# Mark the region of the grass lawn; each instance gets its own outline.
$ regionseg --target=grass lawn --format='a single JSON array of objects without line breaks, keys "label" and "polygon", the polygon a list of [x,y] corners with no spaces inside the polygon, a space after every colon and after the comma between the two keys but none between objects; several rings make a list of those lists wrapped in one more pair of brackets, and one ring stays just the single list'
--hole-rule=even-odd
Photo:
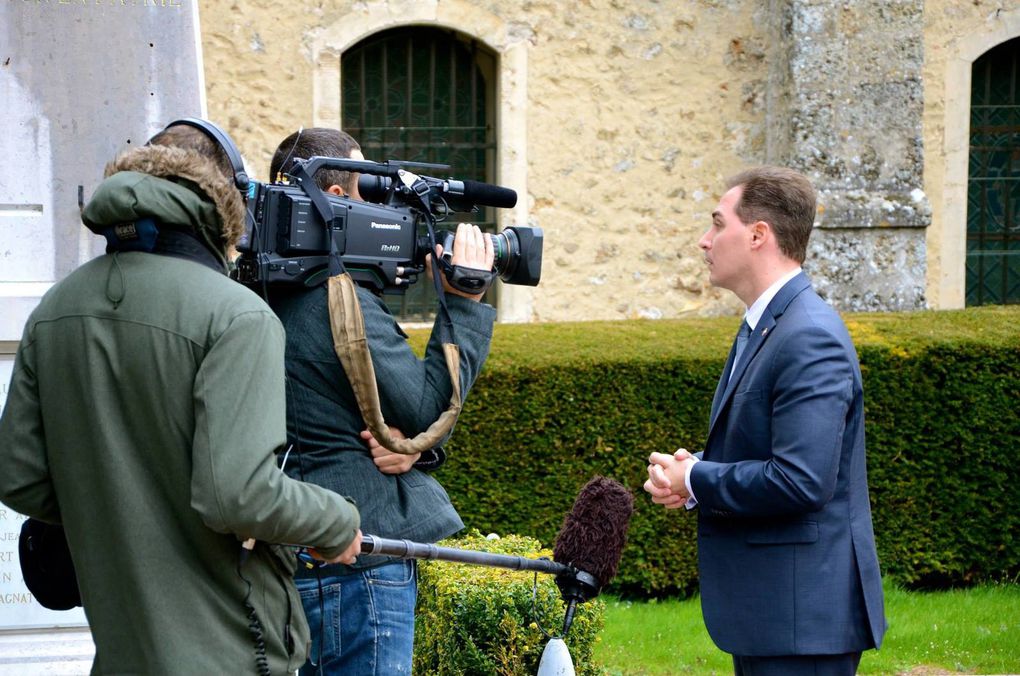
[{"label": "grass lawn", "polygon": [[[922,675],[954,673],[981,674],[1020,674],[1020,585],[994,585],[965,590],[926,593],[905,591],[887,583],[885,591],[886,615],[890,625],[881,650],[865,652],[859,669],[860,674],[905,674]],[[732,674],[731,657],[718,650],[710,640],[702,620],[699,600],[632,602],[606,597],[606,624],[595,654],[612,676],[635,676],[675,674]]]}]

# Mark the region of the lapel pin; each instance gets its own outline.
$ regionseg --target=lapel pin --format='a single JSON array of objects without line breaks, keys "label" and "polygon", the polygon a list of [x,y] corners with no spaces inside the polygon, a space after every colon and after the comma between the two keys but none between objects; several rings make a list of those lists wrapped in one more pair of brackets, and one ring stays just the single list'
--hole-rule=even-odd
[{"label": "lapel pin", "polygon": [[761,335],[764,337],[767,333],[768,331],[768,327],[763,327]]}]

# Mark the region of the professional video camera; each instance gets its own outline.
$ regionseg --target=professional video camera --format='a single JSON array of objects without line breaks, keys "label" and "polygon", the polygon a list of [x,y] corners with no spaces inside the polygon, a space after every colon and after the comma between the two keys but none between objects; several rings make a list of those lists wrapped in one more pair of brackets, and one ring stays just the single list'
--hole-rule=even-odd
[{"label": "professional video camera", "polygon": [[[344,268],[356,282],[384,293],[403,293],[425,269],[425,256],[442,244],[446,261],[442,268],[453,286],[469,291],[487,287],[489,281],[450,266],[454,233],[432,228],[452,213],[477,211],[477,206],[512,207],[517,203],[515,191],[490,184],[416,175],[411,169],[449,169],[444,165],[391,161],[381,163],[340,158],[316,157],[296,161],[288,183],[254,183],[248,194],[249,226],[239,245],[236,279],[245,284],[301,284],[314,287],[330,274],[330,253],[338,254]],[[508,283],[536,286],[540,280],[543,237],[541,228],[514,226],[492,236],[495,253],[494,273]],[[325,168],[360,173],[359,192],[366,201],[327,194],[313,180],[316,171]]]}]

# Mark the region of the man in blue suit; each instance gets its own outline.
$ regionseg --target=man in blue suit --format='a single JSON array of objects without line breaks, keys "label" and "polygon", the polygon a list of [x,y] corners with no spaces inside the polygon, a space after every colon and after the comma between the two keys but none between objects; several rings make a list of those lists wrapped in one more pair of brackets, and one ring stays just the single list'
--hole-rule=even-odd
[{"label": "man in blue suit", "polygon": [[699,245],[709,266],[711,285],[731,290],[748,308],[716,390],[705,449],[702,453],[651,454],[645,488],[665,508],[697,508],[699,570],[703,615],[710,635],[721,649],[732,654],[736,675],[855,674],[863,650],[879,647],[886,627],[880,574],[874,539],[866,476],[862,381],[854,346],[839,315],[816,294],[801,268],[815,215],[815,193],[807,178],[789,169],[762,166],[732,178]]}]

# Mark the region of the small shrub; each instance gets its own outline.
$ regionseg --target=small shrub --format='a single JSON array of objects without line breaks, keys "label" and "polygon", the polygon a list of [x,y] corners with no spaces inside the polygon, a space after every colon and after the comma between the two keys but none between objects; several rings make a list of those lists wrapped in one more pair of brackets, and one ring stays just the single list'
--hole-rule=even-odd
[{"label": "small shrub", "polygon": [[[547,639],[542,629],[556,636],[562,631],[565,609],[552,575],[539,573],[535,584],[535,573],[438,561],[420,561],[419,566],[419,583],[414,662],[415,674],[521,676],[535,674]],[[572,626],[566,639],[578,675],[595,675],[605,673],[594,661],[593,654],[597,636],[603,625],[605,607],[601,600],[595,599],[578,606]],[[491,540],[484,538],[476,531],[465,537],[441,542],[445,546],[532,558],[551,557],[551,552],[542,549],[539,541],[526,537],[513,535]]]}]

